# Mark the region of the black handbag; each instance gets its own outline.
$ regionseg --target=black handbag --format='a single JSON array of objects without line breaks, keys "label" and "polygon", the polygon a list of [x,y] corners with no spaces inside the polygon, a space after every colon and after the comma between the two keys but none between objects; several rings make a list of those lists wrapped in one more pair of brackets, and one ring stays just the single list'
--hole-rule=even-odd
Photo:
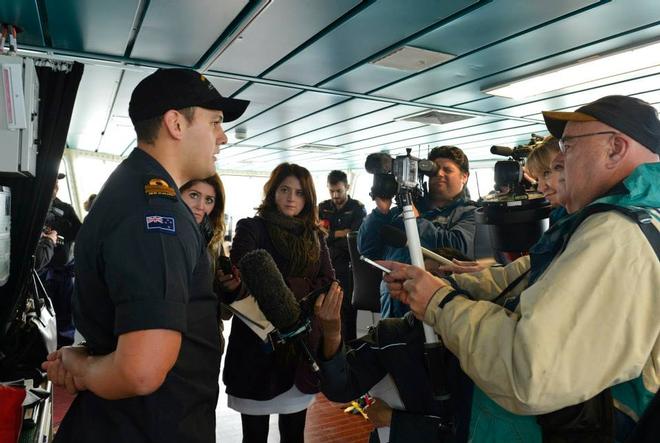
[{"label": "black handbag", "polygon": [[25,373],[33,373],[35,368],[39,368],[49,353],[55,351],[57,346],[57,332],[55,314],[51,301],[36,271],[32,269],[32,278],[20,302],[16,315],[10,324],[0,344],[0,379],[22,378]]}]

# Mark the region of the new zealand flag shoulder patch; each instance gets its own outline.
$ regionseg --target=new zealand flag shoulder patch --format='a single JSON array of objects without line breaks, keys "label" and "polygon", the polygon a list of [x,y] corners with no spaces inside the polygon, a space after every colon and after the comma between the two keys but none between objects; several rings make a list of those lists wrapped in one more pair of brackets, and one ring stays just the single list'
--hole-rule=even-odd
[{"label": "new zealand flag shoulder patch", "polygon": [[171,216],[158,215],[154,214],[148,214],[145,216],[146,230],[148,232],[157,232],[172,235],[176,235],[176,229],[175,218]]}]

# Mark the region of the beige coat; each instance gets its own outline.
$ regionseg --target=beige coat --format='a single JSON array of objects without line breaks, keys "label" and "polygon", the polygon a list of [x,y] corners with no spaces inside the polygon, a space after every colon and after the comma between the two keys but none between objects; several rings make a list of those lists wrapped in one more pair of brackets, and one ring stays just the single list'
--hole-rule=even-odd
[{"label": "beige coat", "polygon": [[[432,326],[459,359],[465,372],[491,398],[510,412],[524,415],[545,413],[585,401],[610,386],[642,376],[647,391],[656,392],[660,383],[660,264],[650,244],[636,223],[621,214],[609,211],[591,216],[578,227],[563,253],[557,257],[533,285],[522,292],[519,304],[514,313],[492,303],[457,297],[440,310],[437,306],[452,288],[444,288],[436,293],[427,310],[424,321]],[[455,276],[458,284],[479,300],[492,300],[516,277],[529,267],[529,257],[524,257],[505,267],[487,269],[479,273]],[[658,228],[660,218],[656,210],[654,222]]]}]

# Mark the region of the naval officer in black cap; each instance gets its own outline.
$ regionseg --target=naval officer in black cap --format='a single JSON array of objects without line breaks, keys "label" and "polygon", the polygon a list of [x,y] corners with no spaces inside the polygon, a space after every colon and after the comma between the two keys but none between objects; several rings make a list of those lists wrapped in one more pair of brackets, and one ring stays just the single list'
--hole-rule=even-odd
[{"label": "naval officer in black cap", "polygon": [[86,346],[63,348],[50,355],[43,365],[52,381],[78,393],[55,438],[55,442],[215,442],[215,409],[217,401],[220,358],[216,296],[213,292],[210,266],[204,240],[192,214],[181,198],[178,188],[188,180],[212,176],[219,145],[228,141],[220,124],[239,118],[249,102],[222,97],[203,75],[188,69],[160,69],[140,82],[133,92],[128,111],[137,133],[138,146],[108,179],[99,194],[79,233],[75,249],[76,288],[73,305],[75,325],[86,339]]}]

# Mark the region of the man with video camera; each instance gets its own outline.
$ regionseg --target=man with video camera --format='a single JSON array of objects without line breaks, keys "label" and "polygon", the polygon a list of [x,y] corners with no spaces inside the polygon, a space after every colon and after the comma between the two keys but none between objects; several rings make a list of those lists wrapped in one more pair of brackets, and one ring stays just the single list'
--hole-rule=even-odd
[{"label": "man with video camera", "polygon": [[[38,272],[42,280],[55,309],[57,324],[57,336],[58,347],[72,344],[74,332],[71,304],[74,289],[73,246],[76,236],[81,226],[81,223],[72,206],[57,198],[59,187],[57,180],[52,195],[52,201],[44,225],[44,234],[52,239],[54,230],[56,234],[53,255],[49,262]],[[58,180],[65,178],[65,174],[59,173]]]},{"label": "man with video camera", "polygon": [[[429,192],[415,202],[418,227],[421,245],[429,249],[435,249],[441,247],[451,247],[472,258],[474,251],[474,240],[476,228],[474,214],[476,207],[466,199],[466,186],[469,175],[469,162],[463,151],[455,146],[440,146],[432,149],[427,157],[437,165],[437,172],[429,178]],[[392,199],[384,197],[374,185],[372,194],[377,206],[366,218],[360,228],[358,236],[358,249],[361,254],[372,259],[384,259],[410,263],[410,256],[407,248],[397,248],[384,245],[381,233],[383,226],[390,225],[403,230],[402,208],[399,206],[392,208]],[[401,317],[409,310],[407,306],[396,300],[391,299],[386,284],[381,284],[381,314],[383,318]]]}]

